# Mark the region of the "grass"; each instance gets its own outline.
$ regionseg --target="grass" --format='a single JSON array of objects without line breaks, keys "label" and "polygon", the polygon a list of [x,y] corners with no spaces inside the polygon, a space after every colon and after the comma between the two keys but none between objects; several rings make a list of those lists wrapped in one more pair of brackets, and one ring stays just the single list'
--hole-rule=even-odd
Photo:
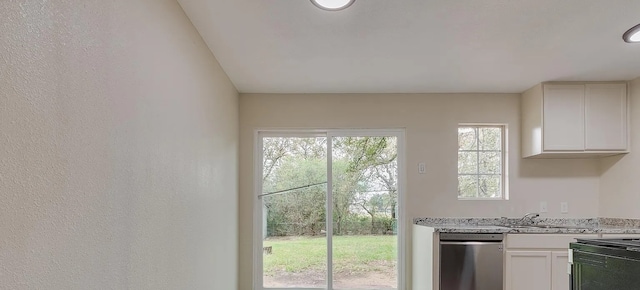
[{"label": "grass", "polygon": [[[333,236],[333,257],[334,271],[338,273],[362,273],[372,271],[384,271],[395,267],[397,255],[397,236]],[[284,238],[270,238],[264,241],[264,246],[272,246],[272,254],[264,256],[264,274],[269,275],[274,275],[279,272],[296,273],[314,271],[325,271],[327,259],[326,253],[327,247],[326,237],[288,237]]]}]

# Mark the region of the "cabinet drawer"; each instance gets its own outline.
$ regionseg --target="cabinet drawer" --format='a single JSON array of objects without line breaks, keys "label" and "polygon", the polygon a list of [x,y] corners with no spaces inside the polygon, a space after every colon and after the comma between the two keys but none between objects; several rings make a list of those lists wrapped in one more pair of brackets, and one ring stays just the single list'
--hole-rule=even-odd
[{"label": "cabinet drawer", "polygon": [[569,243],[574,242],[576,238],[598,238],[597,234],[508,234],[507,236],[506,245],[507,249],[569,249]]}]

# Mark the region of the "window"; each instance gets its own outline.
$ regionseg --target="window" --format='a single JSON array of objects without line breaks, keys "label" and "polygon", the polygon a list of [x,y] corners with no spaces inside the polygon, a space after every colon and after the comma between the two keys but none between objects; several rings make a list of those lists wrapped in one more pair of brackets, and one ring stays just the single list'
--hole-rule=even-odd
[{"label": "window", "polygon": [[508,199],[507,193],[506,164],[506,125],[460,125],[458,129],[458,199]]}]

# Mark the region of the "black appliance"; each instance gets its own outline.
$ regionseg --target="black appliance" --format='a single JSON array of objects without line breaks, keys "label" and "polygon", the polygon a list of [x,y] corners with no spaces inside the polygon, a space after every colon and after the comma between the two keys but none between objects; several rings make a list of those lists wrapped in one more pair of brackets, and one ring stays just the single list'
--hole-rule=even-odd
[{"label": "black appliance", "polygon": [[571,290],[636,290],[640,289],[640,239],[577,239],[577,242],[570,244],[570,256],[569,261],[571,265]]}]

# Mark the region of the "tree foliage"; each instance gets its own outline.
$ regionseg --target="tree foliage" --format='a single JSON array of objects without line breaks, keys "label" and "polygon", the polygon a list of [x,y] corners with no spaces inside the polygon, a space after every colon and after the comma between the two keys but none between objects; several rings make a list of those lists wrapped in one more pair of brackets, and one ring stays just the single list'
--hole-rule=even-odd
[{"label": "tree foliage", "polygon": [[[333,185],[331,205],[333,209],[334,234],[363,233],[363,218],[369,221],[368,233],[384,233],[391,230],[396,215],[397,195],[397,149],[395,137],[334,137],[332,141],[332,177]],[[264,197],[264,203],[268,210],[267,221],[269,235],[312,235],[321,233],[326,227],[327,138],[306,138],[277,137],[263,139],[263,193],[278,193]]]}]

